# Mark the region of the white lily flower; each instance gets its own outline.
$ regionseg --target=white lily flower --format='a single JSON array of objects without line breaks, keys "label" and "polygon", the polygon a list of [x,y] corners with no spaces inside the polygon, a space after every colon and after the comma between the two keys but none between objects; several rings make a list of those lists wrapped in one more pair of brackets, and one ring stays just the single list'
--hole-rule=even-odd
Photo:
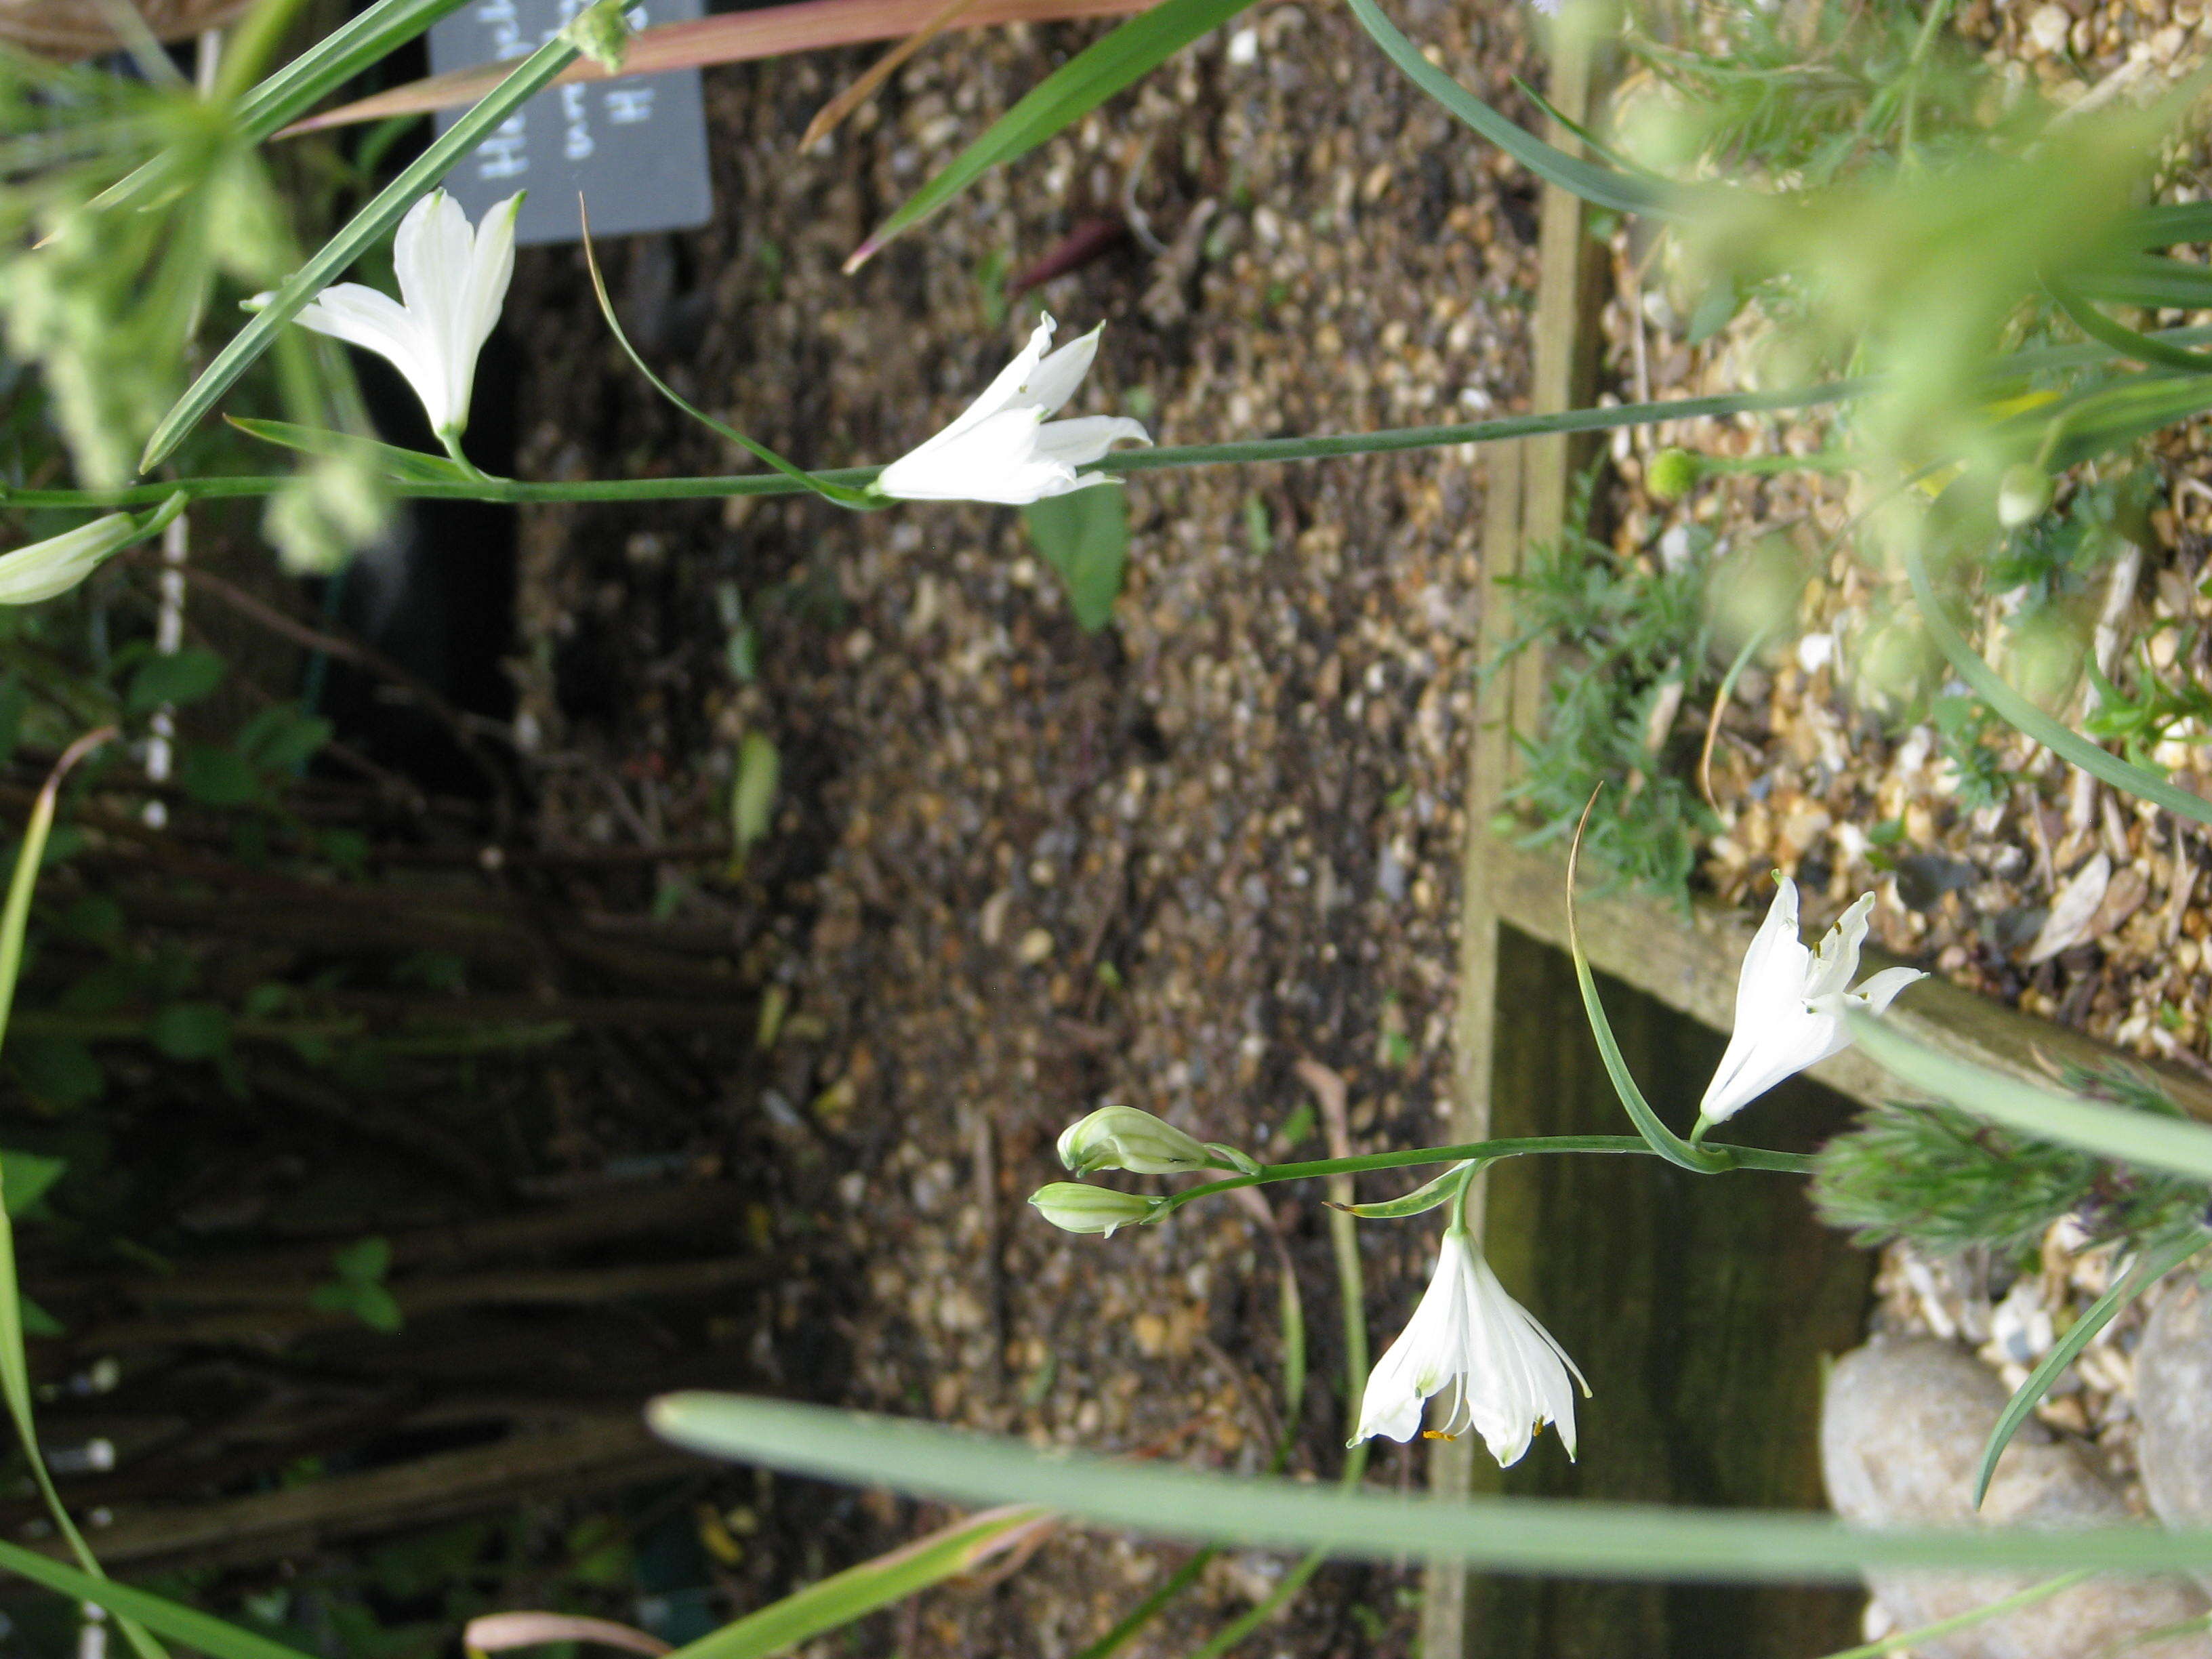
[{"label": "white lily flower", "polygon": [[130,514],[117,513],[104,516],[63,533],[0,556],[0,605],[27,605],[53,598],[81,584],[102,562],[148,533]]},{"label": "white lily flower", "polygon": [[879,494],[912,500],[967,500],[1018,505],[1112,481],[1108,474],[1077,471],[1102,459],[1117,441],[1151,443],[1144,425],[1128,417],[1086,416],[1060,421],[1047,420],[1073,397],[1095,358],[1103,325],[1047,356],[1056,324],[1048,314],[1042,319],[1024,349],[962,415],[943,430],[884,468],[873,484]]},{"label": "white lily flower", "polygon": [[393,258],[400,299],[360,284],[343,282],[324,289],[295,316],[302,325],[383,356],[400,371],[420,398],[434,433],[450,447],[466,427],[474,370],[482,348],[497,321],[513,273],[515,220],[523,199],[520,193],[493,205],[472,231],[460,204],[441,190],[434,190],[408,211],[395,235]]},{"label": "white lily flower", "polygon": [[1553,1422],[1571,1458],[1577,1449],[1571,1376],[1587,1397],[1589,1387],[1559,1344],[1504,1291],[1463,1228],[1446,1231],[1433,1278],[1407,1326],[1373,1369],[1367,1382],[1353,1444],[1378,1434],[1405,1442],[1420,1427],[1426,1400],[1454,1383],[1458,1391],[1440,1432],[1453,1436],[1472,1425],[1502,1468],[1515,1463],[1528,1451],[1538,1428]]},{"label": "white lily flower", "polygon": [[1852,988],[1875,895],[1866,894],[1853,903],[1814,951],[1800,942],[1798,895],[1795,882],[1784,875],[1767,916],[1747,951],[1737,989],[1735,1023],[1729,1047],[1700,1105],[1700,1126],[1724,1121],[1777,1084],[1847,1047],[1851,1039],[1842,1016],[1851,1007],[1880,1016],[1903,989],[1926,975],[1907,968],[1886,969]]}]

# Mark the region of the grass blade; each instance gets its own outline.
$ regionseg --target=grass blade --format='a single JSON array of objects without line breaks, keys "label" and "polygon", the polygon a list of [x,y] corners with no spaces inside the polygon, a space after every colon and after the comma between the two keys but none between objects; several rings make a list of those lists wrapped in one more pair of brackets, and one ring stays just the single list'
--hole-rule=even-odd
[{"label": "grass blade", "polygon": [[582,216],[582,243],[592,286],[603,318],[626,356],[650,385],[674,406],[808,490],[839,506],[856,510],[866,510],[889,504],[887,498],[870,495],[866,490],[831,482],[794,465],[765,446],[709,416],[680,396],[647,365],[622,328],[606,289],[589,230],[588,216],[580,195],[580,212]]},{"label": "grass blade", "polygon": [[2189,1120],[2096,1103],[1984,1068],[1929,1048],[1881,1020],[1853,1010],[1846,1016],[1855,1044],[1907,1085],[1966,1112],[2037,1138],[2069,1145],[2112,1160],[2158,1168],[2212,1183],[2212,1128]]},{"label": "grass blade", "polygon": [[2077,292],[2056,278],[2045,277],[2045,289],[2062,311],[2082,332],[2131,361],[2198,375],[2212,373],[2212,356],[2194,352],[2150,337],[2106,317]]},{"label": "grass blade", "polygon": [[1825,1659],[1878,1659],[1909,1649],[1923,1646],[1939,1638],[2018,1610],[2078,1584],[2094,1575],[2078,1571],[2062,1575],[1977,1608],[1825,1656]]},{"label": "grass blade", "polygon": [[1973,1497],[1974,1508],[1981,1507],[2002,1452],[2063,1371],[2130,1300],[2203,1246],[2206,1239],[2200,1231],[2141,1255],[2125,1274],[2094,1303],[2057,1343],[2010,1398],[1992,1430],[1978,1468]]},{"label": "grass blade", "polygon": [[915,191],[873,232],[845,263],[848,273],[859,268],[890,240],[937,211],[985,173],[1044,142],[1207,32],[1245,9],[1253,0],[1164,0],[1080,52],[1030,92],[950,164]]},{"label": "grass blade", "polygon": [[64,1595],[101,1607],[129,1627],[132,1623],[154,1630],[215,1659],[308,1659],[297,1650],[222,1620],[137,1589],[76,1570],[50,1557],[0,1540],[0,1570],[9,1571]]},{"label": "grass blade", "polygon": [[1419,87],[1468,126],[1540,176],[1595,205],[1662,218],[1680,219],[1692,217],[1701,198],[1713,196],[1711,187],[1685,187],[1601,166],[1568,154],[1504,118],[1431,63],[1382,10],[1375,0],[1349,0],[1355,17],[1388,58]]},{"label": "grass blade", "polygon": [[404,448],[359,435],[280,421],[227,416],[228,424],[263,441],[293,451],[315,456],[361,459],[393,482],[470,483],[483,480],[447,457]]},{"label": "grass blade", "polygon": [[[17,1280],[12,1222],[5,1205],[0,1205],[0,1391],[39,1490],[56,1524],[86,1575],[100,1578],[102,1571],[63,1504],[46,1466],[36,1434],[25,1347],[21,1297]],[[22,963],[30,907],[53,822],[62,780],[80,759],[118,735],[111,727],[86,735],[64,750],[33,803],[0,918],[0,1043],[3,1043]],[[162,1659],[163,1650],[139,1625],[126,1618],[120,1621],[121,1631],[142,1659]],[[4,1170],[0,1168],[0,1186],[4,1186]]]},{"label": "grass blade", "polygon": [[649,1408],[649,1422],[664,1437],[707,1455],[841,1481],[930,1494],[962,1502],[1032,1502],[1097,1524],[1147,1534],[1328,1552],[1330,1555],[1381,1561],[1405,1554],[1483,1565],[1498,1571],[1614,1577],[1741,1582],[1844,1581],[1867,1569],[2166,1571],[2212,1566],[2212,1528],[2165,1529],[2133,1523],[2058,1528],[1975,1526],[1871,1529],[1800,1512],[1678,1508],[1596,1500],[1501,1498],[1463,1502],[1290,1480],[1127,1464],[908,1420],[787,1402],[704,1393],[665,1395]]},{"label": "grass blade", "polygon": [[549,82],[577,56],[577,48],[557,37],[524,61],[500,86],[436,140],[281,287],[267,303],[213,360],[164,417],[147,444],[139,471],[149,471],[168,455],[308,301],[343,272],[364,250],[394,227],[407,210],[501,122]]},{"label": "grass blade", "polygon": [[1599,793],[1594,790],[1578,823],[1569,849],[1566,873],[1565,909],[1571,954],[1588,1020],[1610,1081],[1634,1125],[1655,1152],[1680,1167],[1700,1174],[1717,1173],[1730,1167],[1727,1157],[1692,1145],[1669,1130],[1641,1092],[1626,1063],[1597,994],[1593,975],[1579,937],[1576,902],[1577,869],[1583,831]]},{"label": "grass blade", "polygon": [[817,1635],[846,1626],[866,1613],[971,1568],[989,1557],[1017,1547],[1040,1528],[1054,1523],[1045,1509],[1022,1505],[972,1516],[890,1553],[834,1575],[678,1650],[670,1659],[763,1659]]},{"label": "grass blade", "polygon": [[2117,757],[2050,716],[2005,682],[1953,626],[1929,580],[1922,549],[1917,544],[1907,548],[1904,562],[1929,635],[1956,672],[2001,718],[2070,763],[2117,788],[2142,797],[2197,823],[2212,826],[2212,804],[2152,772]]}]

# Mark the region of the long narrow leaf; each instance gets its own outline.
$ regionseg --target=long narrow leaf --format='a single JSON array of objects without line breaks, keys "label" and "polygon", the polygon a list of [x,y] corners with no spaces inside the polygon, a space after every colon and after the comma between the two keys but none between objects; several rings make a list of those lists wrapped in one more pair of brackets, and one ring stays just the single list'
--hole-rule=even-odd
[{"label": "long narrow leaf", "polygon": [[1847,1015],[1853,1040],[1864,1053],[1906,1084],[1966,1112],[2036,1138],[2071,1146],[2110,1159],[2164,1170],[2212,1182],[2212,1128],[2193,1121],[2095,1103],[1956,1059],[1902,1034],[1892,1024],[1854,1011]]},{"label": "long narrow leaf", "polygon": [[1932,1643],[1937,1638],[2018,1610],[2070,1588],[2094,1576],[2087,1572],[2077,1571],[2061,1575],[1976,1608],[1825,1656],[1823,1659],[1877,1659]]},{"label": "long narrow leaf", "polygon": [[1468,126],[1540,176],[1595,205],[1669,219],[1692,217],[1699,201],[1712,196],[1711,187],[1687,187],[1656,182],[1648,177],[1624,173],[1573,156],[1530,133],[1498,112],[1430,63],[1372,0],[1349,0],[1355,18],[1389,59],[1425,92]]},{"label": "long narrow leaf", "polygon": [[2106,260],[2073,276],[2074,284],[2084,293],[2111,302],[2197,310],[2212,304],[2212,269],[2160,255],[2136,253]]},{"label": "long narrow leaf", "polygon": [[809,490],[837,505],[856,510],[866,510],[887,504],[884,499],[822,477],[793,464],[767,447],[706,414],[674,391],[643,361],[622,327],[605,284],[586,216],[582,224],[582,242],[592,289],[603,319],[623,351],[638,371],[664,398],[725,439]]},{"label": "long narrow leaf", "polygon": [[127,1585],[87,1574],[45,1555],[0,1540],[0,1567],[74,1600],[99,1606],[122,1620],[132,1622],[169,1637],[216,1659],[308,1659],[307,1655],[216,1618]]},{"label": "long narrow leaf", "polygon": [[[99,1577],[101,1571],[56,1490],[40,1447],[34,1420],[10,1212],[0,1204],[0,1392],[39,1490],[55,1523],[86,1574]],[[77,761],[115,736],[113,730],[100,730],[79,739],[63,753],[37,797],[25,830],[3,908],[0,906],[0,1042],[3,1042],[22,964],[31,904],[55,815],[61,782]],[[137,1624],[125,1619],[120,1628],[141,1659],[161,1659],[162,1650]]]},{"label": "long narrow leaf", "polygon": [[[836,46],[897,39],[911,34],[934,9],[935,0],[798,0],[790,3],[647,27],[631,37],[620,74],[629,76],[758,59]],[[393,88],[294,125],[282,137],[467,104],[495,86],[506,64],[457,70]],[[981,0],[952,26],[963,31],[1016,22],[1115,16],[1142,9],[1148,0]],[[556,83],[605,80],[611,72],[586,60],[565,70]]]},{"label": "long narrow leaf", "polygon": [[893,212],[846,262],[847,271],[856,269],[893,237],[936,212],[982,174],[1051,137],[1194,40],[1245,9],[1253,0],[1162,0],[1162,3],[1124,23],[1048,76],[954,160]]},{"label": "long narrow leaf", "polygon": [[1978,1468],[1973,1498],[1977,1510],[1983,1503],[2003,1450],[2066,1367],[2130,1301],[2198,1250],[2208,1242],[2199,1231],[2144,1255],[2080,1316],[2013,1395],[1993,1428]]},{"label": "long narrow leaf", "polygon": [[2046,278],[2045,289],[2068,318],[2087,335],[2133,361],[2198,375],[2212,373],[2212,357],[2179,348],[2128,328],[2096,310],[2087,299],[2056,278]]},{"label": "long narrow leaf", "polygon": [[1643,1096],[1620,1051],[1600,1000],[1587,957],[1579,937],[1576,896],[1577,871],[1583,834],[1598,795],[1594,790],[1577,823],[1569,850],[1565,876],[1565,908],[1571,954],[1587,1018],[1609,1079],[1638,1131],[1658,1155],[1680,1167],[1698,1173],[1717,1173],[1729,1167],[1725,1157],[1693,1146],[1671,1132]]},{"label": "long narrow leaf", "polygon": [[870,1612],[972,1568],[992,1555],[1011,1548],[1051,1520],[1042,1508],[1017,1506],[973,1516],[891,1553],[828,1577],[677,1650],[671,1659],[763,1659],[822,1633],[844,1626]]},{"label": "long narrow leaf", "polygon": [[1730,1582],[1846,1580],[1868,1569],[2170,1571],[2212,1566],[2212,1528],[2163,1529],[2131,1523],[2064,1528],[1969,1527],[1869,1529],[1804,1513],[1666,1507],[1594,1500],[1509,1498],[1459,1501],[1259,1477],[1126,1464],[917,1422],[788,1402],[690,1392],[656,1400],[647,1419],[665,1438],[709,1455],[845,1482],[930,1494],[960,1502],[1032,1502],[1103,1525],[1153,1536],[1235,1540],[1263,1547],[1319,1548],[1350,1559],[1420,1556],[1522,1572]]},{"label": "long narrow leaf", "polygon": [[1928,634],[1955,672],[2001,718],[2083,770],[2123,791],[2142,797],[2195,822],[2212,826],[2212,804],[2152,772],[2113,756],[2045,713],[2004,681],[1962,637],[1951,623],[1930,582],[1922,550],[1916,544],[1908,548],[1904,557],[1907,572]]},{"label": "long narrow leaf", "polygon": [[482,482],[482,475],[473,474],[447,456],[410,450],[358,435],[275,420],[229,416],[228,423],[250,435],[283,448],[312,455],[360,459],[389,479],[399,482],[452,483],[464,486]]},{"label": "long narrow leaf", "polygon": [[367,248],[393,228],[410,208],[508,115],[550,82],[579,54],[565,39],[556,38],[525,61],[497,88],[439,137],[279,289],[264,308],[227,344],[163,419],[149,441],[139,470],[148,471],[167,457],[306,304],[347,269]]}]

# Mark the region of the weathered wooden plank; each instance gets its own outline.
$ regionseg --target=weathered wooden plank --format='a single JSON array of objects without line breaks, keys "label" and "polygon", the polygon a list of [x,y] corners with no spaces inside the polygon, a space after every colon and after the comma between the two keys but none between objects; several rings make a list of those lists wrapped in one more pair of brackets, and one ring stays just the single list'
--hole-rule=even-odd
[{"label": "weathered wooden plank", "polygon": [[90,1532],[89,1540],[102,1562],[111,1567],[207,1567],[256,1564],[306,1555],[359,1538],[497,1510],[539,1498],[570,1498],[658,1479],[703,1465],[655,1439],[635,1416],[582,1418],[556,1428],[359,1474],[334,1476],[289,1490],[196,1504],[148,1505],[118,1510],[112,1523]]}]

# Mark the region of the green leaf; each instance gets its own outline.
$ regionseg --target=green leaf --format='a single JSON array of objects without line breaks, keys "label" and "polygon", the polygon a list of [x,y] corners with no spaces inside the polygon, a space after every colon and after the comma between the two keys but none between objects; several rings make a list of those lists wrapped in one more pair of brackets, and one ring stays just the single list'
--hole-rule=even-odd
[{"label": "green leaf", "polygon": [[78,1571],[47,1556],[0,1540],[0,1567],[76,1601],[91,1602],[118,1616],[170,1637],[214,1659],[309,1659],[307,1656],[240,1627],[140,1589]]},{"label": "green leaf", "polygon": [[1027,152],[1071,125],[1202,35],[1243,11],[1253,0],[1165,0],[1121,24],[1048,76],[949,164],[908,198],[873,232],[846,263],[850,272],[895,237],[936,212],[987,172]]},{"label": "green leaf", "polygon": [[894,1551],[830,1577],[678,1650],[669,1659],[766,1659],[822,1633],[845,1626],[868,1613],[974,1567],[1046,1521],[1046,1511],[1034,1506],[974,1515]]},{"label": "green leaf", "polygon": [[1992,1430],[1978,1468],[1973,1498],[1977,1510],[1982,1504],[2003,1450],[2063,1370],[2131,1299],[2203,1247],[2207,1240],[2201,1231],[2194,1231],[2187,1237],[2147,1252],[2079,1317],[2013,1395]]},{"label": "green leaf", "polygon": [[1690,1144],[1668,1129],[1643,1095],[1628,1068],[1599,997],[1586,954],[1580,942],[1576,899],[1577,870],[1583,830],[1598,797],[1594,791],[1571,843],[1565,875],[1565,905],[1571,954],[1585,1012],[1608,1077],[1638,1133],[1658,1155],[1681,1168],[1698,1173],[1713,1174],[1729,1167],[1725,1156]]},{"label": "green leaf", "polygon": [[261,782],[250,763],[234,750],[198,743],[182,744],[176,775],[179,786],[191,799],[202,805],[216,807],[237,807],[251,804],[260,796]]},{"label": "green leaf", "polygon": [[332,1268],[340,1279],[352,1283],[372,1284],[382,1280],[390,1267],[392,1253],[389,1239],[381,1236],[369,1236],[338,1250],[332,1256]]},{"label": "green leaf", "polygon": [[591,283],[602,317],[618,345],[641,374],[669,403],[787,478],[836,505],[855,510],[869,510],[889,504],[863,489],[837,483],[796,465],[773,450],[700,410],[665,382],[644,361],[626,336],[609,296],[590,234],[587,218],[583,222],[583,246]]},{"label": "green leaf", "polygon": [[1571,155],[1508,120],[1432,64],[1371,0],[1349,0],[1355,18],[1396,66],[1456,118],[1546,179],[1596,205],[1668,219],[1691,218],[1698,208],[1717,198],[1720,193],[1707,186],[1692,187],[1658,182],[1648,177],[1619,172]]},{"label": "green leaf", "polygon": [[1021,511],[1033,545],[1065,580],[1073,614],[1084,631],[1096,633],[1109,625],[1123,583],[1129,538],[1127,505],[1124,491],[1115,484],[1083,488],[1029,503]]},{"label": "green leaf", "polygon": [[[2050,716],[2003,680],[1953,627],[1929,581],[1923,550],[1915,544],[1905,549],[1905,564],[1923,620],[1932,641],[1961,678],[2002,719],[2066,760],[2119,789],[2142,797],[2195,822],[2212,826],[2212,805],[2161,776],[2116,757]],[[2203,1132],[2212,1143],[2212,1132]]]},{"label": "green leaf", "polygon": [[1680,1508],[1589,1499],[1501,1498],[1462,1500],[1108,1461],[1058,1447],[1042,1451],[1011,1439],[849,1411],[724,1395],[687,1392],[654,1401],[647,1421],[666,1439],[707,1455],[830,1480],[927,1494],[953,1501],[1035,1503],[1098,1525],[1150,1535],[1282,1548],[1321,1548],[1342,1558],[1385,1561],[1400,1555],[1475,1564],[1502,1571],[1729,1582],[1849,1580],[1865,1569],[2170,1570],[2212,1565],[2212,1528],[2161,1529],[2131,1522],[2083,1528],[1864,1528],[1800,1512]]},{"label": "green leaf", "polygon": [[18,1295],[21,1329],[27,1337],[47,1338],[66,1335],[66,1328],[31,1298]]},{"label": "green leaf", "polygon": [[2136,252],[2101,261],[2072,276],[2073,285],[2087,296],[2113,303],[2197,311],[2212,305],[2212,269],[2159,255]]},{"label": "green leaf", "polygon": [[201,1061],[216,1059],[229,1051],[231,1045],[231,1021],[228,1010],[212,1002],[178,1002],[159,1009],[148,1024],[148,1040],[164,1056],[181,1061]]},{"label": "green leaf", "polygon": [[[91,1583],[102,1583],[98,1564],[59,1498],[42,1456],[36,1431],[25,1347],[25,1314],[16,1265],[13,1224],[4,1202],[0,1202],[0,1392],[37,1486],[55,1524]],[[3,1042],[21,969],[27,923],[37,878],[53,823],[62,778],[78,759],[116,735],[109,728],[80,739],[64,753],[35,799],[0,915],[0,1042]],[[164,1651],[140,1626],[127,1618],[120,1625],[125,1638],[143,1659],[167,1659]],[[0,1197],[4,1197],[6,1164],[0,1155]]]},{"label": "green leaf", "polygon": [[125,700],[126,712],[141,716],[167,705],[184,705],[200,700],[216,690],[228,670],[223,658],[204,647],[187,646],[170,653],[152,655],[143,659],[132,675]]},{"label": "green leaf", "polygon": [[288,776],[297,773],[329,740],[335,728],[328,719],[309,714],[291,703],[278,703],[259,711],[240,729],[235,740],[237,750],[248,763],[264,772]]},{"label": "green leaf", "polygon": [[2145,436],[2212,410],[2212,392],[2204,377],[2153,372],[2124,375],[2084,392],[2045,413],[2051,416],[2051,434],[2042,462],[2053,473],[2120,450]]},{"label": "green leaf", "polygon": [[775,743],[762,732],[748,732],[740,744],[731,798],[731,816],[733,855],[740,862],[770,831],[780,781],[781,757]]},{"label": "green leaf", "polygon": [[1361,1218],[1403,1218],[1432,1211],[1454,1198],[1463,1185],[1462,1175],[1468,1165],[1464,1162],[1449,1166],[1445,1172],[1397,1200],[1346,1205],[1330,1204],[1330,1207]]},{"label": "green leaf", "polygon": [[279,421],[228,416],[228,423],[248,434],[286,449],[319,457],[356,459],[366,462],[386,478],[401,483],[468,485],[482,482],[482,477],[447,456],[403,448],[362,436]]},{"label": "green leaf", "polygon": [[279,289],[260,312],[217,355],[164,417],[149,440],[139,464],[143,474],[165,459],[300,311],[325,287],[340,276],[367,248],[392,229],[407,210],[509,114],[548,84],[578,55],[574,47],[557,39],[540,48],[427,149]]},{"label": "green leaf", "polygon": [[1960,1060],[1907,1036],[1883,1021],[1851,1011],[1847,1019],[1854,1041],[1865,1054],[1904,1082],[1967,1113],[2035,1137],[2077,1147],[2111,1159],[2142,1164],[2212,1182],[2212,1128],[2183,1119],[2096,1103]]},{"label": "green leaf", "polygon": [[105,1091],[105,1073],[88,1046],[78,1040],[26,1034],[9,1043],[6,1059],[23,1089],[42,1104],[55,1110],[71,1110],[97,1100]]},{"label": "green leaf", "polygon": [[6,1171],[4,1198],[5,1211],[10,1218],[18,1218],[38,1202],[67,1170],[67,1160],[12,1149],[0,1151],[0,1168]]},{"label": "green leaf", "polygon": [[2056,278],[2045,277],[2045,289],[2066,316],[2088,337],[2111,348],[2127,359],[2190,374],[2212,374],[2212,357],[2186,349],[2131,330],[2098,312],[2087,299]]}]

